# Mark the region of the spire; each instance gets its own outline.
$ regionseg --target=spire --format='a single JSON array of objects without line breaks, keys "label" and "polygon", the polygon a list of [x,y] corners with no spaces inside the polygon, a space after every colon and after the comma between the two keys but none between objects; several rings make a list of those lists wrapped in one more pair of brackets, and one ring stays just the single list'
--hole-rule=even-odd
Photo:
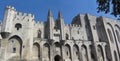
[{"label": "spire", "polygon": [[58,18],[62,18],[62,15],[60,10],[58,13]]},{"label": "spire", "polygon": [[52,13],[50,9],[48,11],[48,17],[51,16],[52,18]]}]

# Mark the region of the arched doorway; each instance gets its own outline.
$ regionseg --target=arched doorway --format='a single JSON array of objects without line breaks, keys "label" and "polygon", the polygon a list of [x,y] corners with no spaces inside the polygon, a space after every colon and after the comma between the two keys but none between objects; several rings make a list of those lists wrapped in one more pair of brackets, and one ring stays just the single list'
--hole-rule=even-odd
[{"label": "arched doorway", "polygon": [[50,45],[47,43],[46,42],[43,46],[43,55],[44,53],[43,57],[46,58],[42,61],[50,61]]},{"label": "arched doorway", "polygon": [[61,56],[57,55],[54,57],[54,61],[62,61],[62,60]]},{"label": "arched doorway", "polygon": [[40,45],[38,43],[34,43],[33,46],[33,59],[38,60],[40,59]]},{"label": "arched doorway", "polygon": [[12,36],[12,37],[8,39],[7,51],[10,55],[11,54],[13,55],[8,57],[14,57],[9,59],[14,59],[12,60],[16,59],[16,56],[18,60],[21,59],[22,53],[22,44],[23,44],[22,40],[19,36],[16,35]]}]

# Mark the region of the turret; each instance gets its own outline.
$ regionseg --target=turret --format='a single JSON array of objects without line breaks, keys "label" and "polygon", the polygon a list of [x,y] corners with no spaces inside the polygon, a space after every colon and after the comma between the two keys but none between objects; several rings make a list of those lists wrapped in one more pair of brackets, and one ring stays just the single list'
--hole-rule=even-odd
[{"label": "turret", "polygon": [[53,31],[54,25],[54,21],[51,10],[49,8],[47,20],[47,24],[48,30],[47,29],[48,34],[48,38],[51,39],[53,39]]},{"label": "turret", "polygon": [[61,19],[63,18],[60,10],[58,13],[58,18]]},{"label": "turret", "polygon": [[16,12],[16,9],[14,7],[8,6],[5,8],[5,12],[3,22],[4,25],[2,27],[2,33],[5,33],[3,34],[8,35],[10,33],[11,33],[13,25],[13,20],[15,16]]},{"label": "turret", "polygon": [[60,11],[58,12],[57,25],[60,30],[61,35],[60,33],[61,37],[60,35],[61,40],[64,40],[65,39],[64,34],[64,20]]}]

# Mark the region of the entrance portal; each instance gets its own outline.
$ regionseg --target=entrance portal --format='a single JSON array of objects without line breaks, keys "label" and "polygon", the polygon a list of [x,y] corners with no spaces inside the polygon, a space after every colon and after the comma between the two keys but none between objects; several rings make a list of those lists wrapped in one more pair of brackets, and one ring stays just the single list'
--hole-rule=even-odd
[{"label": "entrance portal", "polygon": [[54,61],[62,61],[62,60],[61,56],[57,55],[54,57]]}]

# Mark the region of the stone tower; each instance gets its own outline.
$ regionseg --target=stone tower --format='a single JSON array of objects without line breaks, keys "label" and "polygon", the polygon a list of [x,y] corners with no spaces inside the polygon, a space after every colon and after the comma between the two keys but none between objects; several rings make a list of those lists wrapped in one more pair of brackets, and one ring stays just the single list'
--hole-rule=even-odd
[{"label": "stone tower", "polygon": [[61,40],[65,40],[65,39],[64,36],[65,38],[64,34],[65,36],[64,32],[64,28],[65,24],[64,26],[64,20],[60,11],[58,13],[57,23],[56,27],[57,26],[59,30],[60,28],[60,38]]},{"label": "stone tower", "polygon": [[5,36],[6,34],[5,38],[12,30],[12,26],[13,28],[12,23],[13,25],[13,20],[15,17],[16,13],[16,9],[14,7],[8,6],[5,8],[5,12],[3,22],[4,25],[2,25],[2,33],[3,31]]},{"label": "stone tower", "polygon": [[110,18],[101,17],[97,17],[92,15],[86,14],[79,14],[74,17],[71,24],[65,24],[64,21],[63,17],[60,11],[58,12],[58,16],[55,20],[50,9],[48,12],[47,20],[44,22],[39,21],[34,19],[34,15],[25,13],[18,12],[13,8],[15,7],[7,6],[5,10],[5,13],[3,23],[0,27],[2,26],[2,30],[0,34],[1,37],[2,35],[2,39],[0,36],[0,61],[18,61],[22,60],[27,61],[120,61],[120,22],[116,20],[108,19]]},{"label": "stone tower", "polygon": [[45,26],[47,26],[49,31],[45,32],[50,36],[46,38],[50,39],[53,39],[53,33],[54,25],[54,21],[51,10],[49,8],[47,20],[47,25]]}]

